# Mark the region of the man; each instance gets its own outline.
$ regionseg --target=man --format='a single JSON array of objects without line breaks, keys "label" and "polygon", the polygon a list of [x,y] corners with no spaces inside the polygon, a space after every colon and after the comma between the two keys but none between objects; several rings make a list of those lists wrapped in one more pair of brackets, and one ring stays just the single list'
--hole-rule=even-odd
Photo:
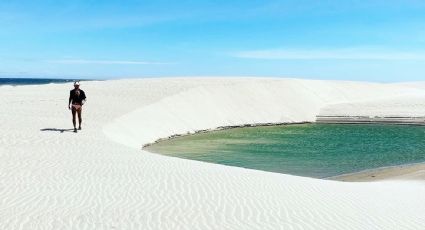
[{"label": "man", "polygon": [[79,81],[75,81],[77,82],[74,82],[74,89],[70,91],[69,102],[68,107],[72,112],[74,131],[75,132],[77,132],[76,123],[76,114],[78,114],[79,124],[79,128],[77,129],[81,130],[82,119],[81,116],[82,110],[82,106],[85,102],[86,96],[83,90],[79,89],[80,85]]}]

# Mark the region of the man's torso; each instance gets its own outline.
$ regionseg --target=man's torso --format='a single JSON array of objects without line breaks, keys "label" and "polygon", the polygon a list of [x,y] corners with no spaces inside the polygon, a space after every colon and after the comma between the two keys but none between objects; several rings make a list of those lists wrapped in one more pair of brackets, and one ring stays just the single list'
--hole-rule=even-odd
[{"label": "man's torso", "polygon": [[85,95],[84,91],[80,89],[76,90],[78,89],[74,89],[70,91],[70,96],[72,100],[72,104],[75,104],[82,105],[82,101],[86,98]]}]

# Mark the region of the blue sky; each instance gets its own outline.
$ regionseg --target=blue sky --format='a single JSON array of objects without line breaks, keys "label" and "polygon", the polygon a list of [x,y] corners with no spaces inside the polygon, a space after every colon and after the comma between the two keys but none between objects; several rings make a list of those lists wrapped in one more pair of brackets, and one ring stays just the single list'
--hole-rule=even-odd
[{"label": "blue sky", "polygon": [[149,1],[125,0],[115,1],[73,0],[0,1],[0,76],[29,77],[112,78],[174,76],[257,76],[294,77],[316,79],[364,80],[385,82],[425,80],[425,0],[400,0],[374,1],[352,0],[319,1],[309,0],[217,0],[213,1],[195,0],[168,1],[162,0]]}]

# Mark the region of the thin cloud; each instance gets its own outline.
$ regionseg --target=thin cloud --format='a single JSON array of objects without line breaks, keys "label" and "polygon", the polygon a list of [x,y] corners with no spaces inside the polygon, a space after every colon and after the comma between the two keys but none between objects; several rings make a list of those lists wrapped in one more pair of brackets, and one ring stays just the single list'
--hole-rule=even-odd
[{"label": "thin cloud", "polygon": [[243,51],[230,54],[232,56],[240,58],[261,59],[278,59],[311,60],[334,59],[357,60],[425,60],[425,52],[414,52],[394,51],[390,51],[378,49],[349,48],[348,48],[342,49],[313,49],[309,50],[305,49],[279,49],[261,50]]},{"label": "thin cloud", "polygon": [[170,64],[168,63],[161,62],[141,61],[121,60],[97,60],[77,59],[62,59],[60,60],[48,60],[47,62],[53,63],[64,64],[88,64],[109,65],[153,65]]}]

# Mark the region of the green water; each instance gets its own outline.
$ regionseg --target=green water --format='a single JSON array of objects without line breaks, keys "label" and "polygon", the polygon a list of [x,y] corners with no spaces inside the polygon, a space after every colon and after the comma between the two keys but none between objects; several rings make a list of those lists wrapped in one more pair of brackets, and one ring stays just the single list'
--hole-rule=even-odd
[{"label": "green water", "polygon": [[370,125],[306,124],[300,125],[287,125],[229,129],[175,138],[152,145],[146,148],[149,151],[166,155],[221,164],[310,177],[322,178],[381,167],[412,163],[425,162],[425,126]]}]

